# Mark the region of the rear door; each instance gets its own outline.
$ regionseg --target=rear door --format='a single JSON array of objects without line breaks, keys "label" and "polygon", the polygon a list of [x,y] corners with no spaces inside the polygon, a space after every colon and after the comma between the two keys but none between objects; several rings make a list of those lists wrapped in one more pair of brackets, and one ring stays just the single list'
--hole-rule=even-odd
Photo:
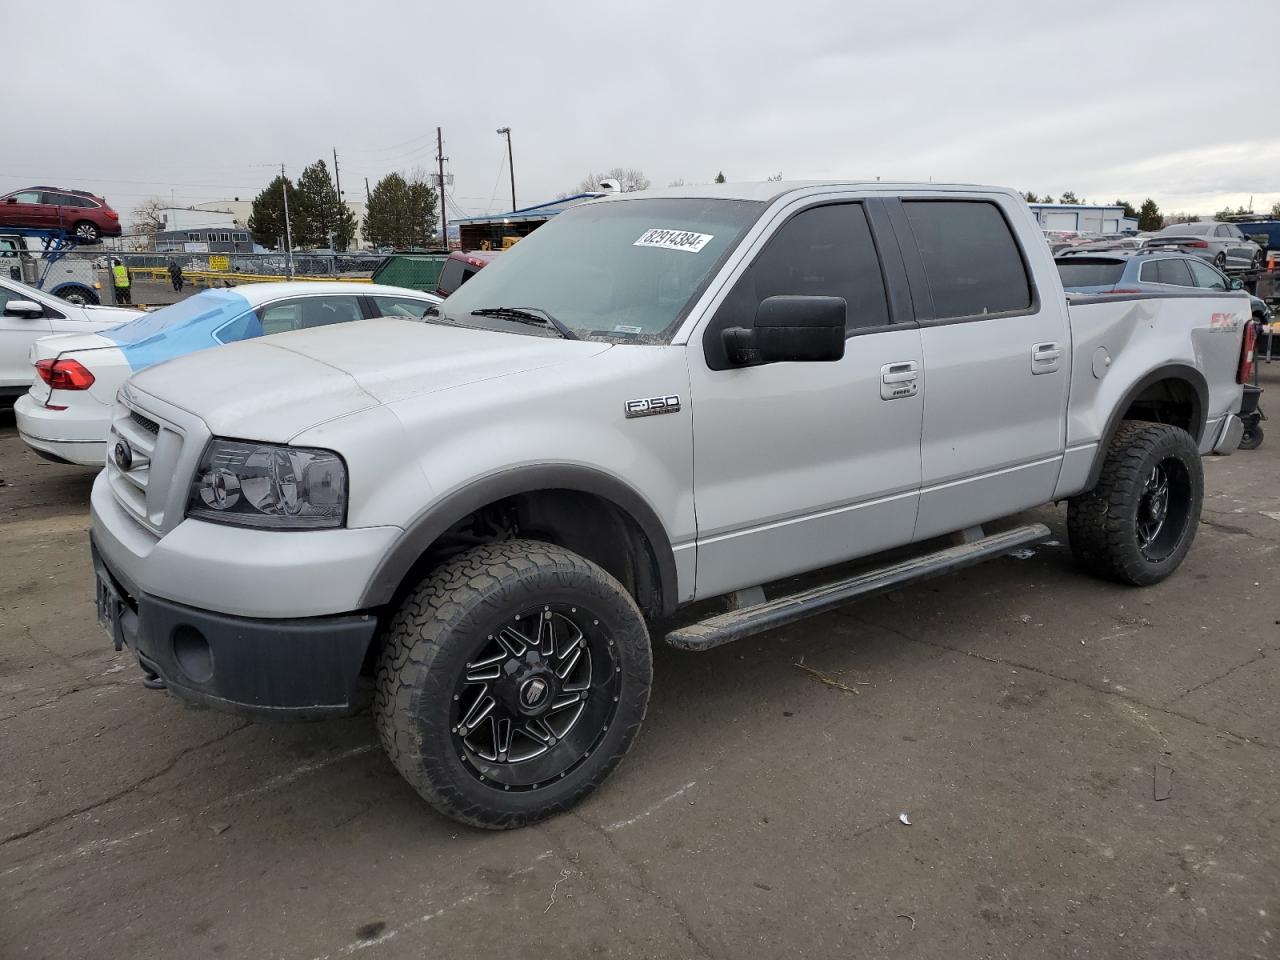
[{"label": "rear door", "polygon": [[[799,200],[778,213],[776,230],[756,242],[709,321],[697,330],[688,351],[695,448],[694,492],[698,529],[696,594],[701,599],[909,542],[915,519],[920,471],[919,446],[923,399],[919,386],[921,359],[920,333],[911,318],[902,266],[880,201]],[[848,307],[844,358],[835,362],[787,362],[745,367],[730,367],[723,352],[722,330],[752,325],[759,303],[769,296],[785,295],[842,296]]]},{"label": "rear door", "polygon": [[1054,270],[1047,249],[1023,250],[1012,223],[1032,225],[1024,209],[1003,195],[960,195],[942,200],[934,196],[904,197],[890,205],[904,254],[923,345],[925,405],[921,449],[922,485],[915,540],[930,538],[1052,500],[1065,446],[1065,414],[1070,362],[1070,343],[1066,305],[1055,283],[1046,301],[1034,282],[1029,253],[1040,271]]},{"label": "rear door", "polygon": [[51,321],[47,315],[38,317],[12,316],[6,311],[9,301],[30,300],[30,296],[19,288],[9,286],[0,281],[0,391],[11,396],[31,385],[35,375],[28,358],[31,347],[35,340],[52,332]]}]

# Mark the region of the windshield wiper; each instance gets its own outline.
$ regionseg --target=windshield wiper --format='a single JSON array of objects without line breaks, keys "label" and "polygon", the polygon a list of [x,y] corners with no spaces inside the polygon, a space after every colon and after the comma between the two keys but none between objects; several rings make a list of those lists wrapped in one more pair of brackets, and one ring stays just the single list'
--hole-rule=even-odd
[{"label": "windshield wiper", "polygon": [[566,340],[581,340],[580,336],[544,308],[530,307],[515,307],[503,306],[499,307],[483,308],[470,311],[470,315],[494,317],[532,325],[549,326]]}]

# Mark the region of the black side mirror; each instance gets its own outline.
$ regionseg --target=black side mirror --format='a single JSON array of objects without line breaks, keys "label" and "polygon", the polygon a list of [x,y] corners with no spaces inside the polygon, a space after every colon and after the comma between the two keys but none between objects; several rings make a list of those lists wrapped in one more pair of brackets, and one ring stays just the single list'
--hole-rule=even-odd
[{"label": "black side mirror", "polygon": [[828,362],[840,360],[844,354],[847,305],[845,299],[839,297],[784,295],[767,298],[759,304],[753,328],[732,327],[722,331],[722,340],[727,358],[733,365],[746,366],[780,362]]}]

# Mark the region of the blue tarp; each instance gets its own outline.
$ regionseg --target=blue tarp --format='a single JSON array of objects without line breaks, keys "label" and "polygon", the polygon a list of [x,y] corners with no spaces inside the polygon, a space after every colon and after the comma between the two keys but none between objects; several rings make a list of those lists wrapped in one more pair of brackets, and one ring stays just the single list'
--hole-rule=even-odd
[{"label": "blue tarp", "polygon": [[260,323],[249,302],[243,295],[227,289],[210,289],[117,327],[99,333],[120,348],[134,372],[170,359],[217,345],[260,336],[262,332]]}]

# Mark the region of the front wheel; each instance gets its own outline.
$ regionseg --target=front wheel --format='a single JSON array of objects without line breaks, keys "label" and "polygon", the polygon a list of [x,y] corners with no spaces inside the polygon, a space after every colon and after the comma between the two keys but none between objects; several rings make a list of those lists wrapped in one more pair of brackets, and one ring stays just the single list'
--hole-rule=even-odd
[{"label": "front wheel", "polygon": [[1227,258],[1225,252],[1219,252],[1213,259],[1213,265],[1221,271],[1226,271]]},{"label": "front wheel", "polygon": [[439,812],[470,825],[494,829],[517,828],[566,810],[596,788],[619,763],[639,729],[647,707],[652,671],[648,630],[634,601],[615,579],[590,561],[556,546],[535,541],[519,540],[476,547],[440,566],[408,594],[389,625],[377,669],[375,719],[383,747],[402,775]]},{"label": "front wheel", "polygon": [[96,294],[87,288],[78,285],[58,291],[56,295],[69,303],[77,305],[99,305],[99,300]]},{"label": "front wheel", "polygon": [[73,232],[76,239],[83,243],[92,244],[99,242],[101,234],[99,228],[93,223],[86,221],[80,221],[74,227]]},{"label": "front wheel", "polygon": [[1196,443],[1186,431],[1171,425],[1125,420],[1110,443],[1098,482],[1090,492],[1069,499],[1068,530],[1073,556],[1080,567],[1093,574],[1132,585],[1150,585],[1165,579],[1181,564],[1194,538],[1203,501],[1203,470]]}]

